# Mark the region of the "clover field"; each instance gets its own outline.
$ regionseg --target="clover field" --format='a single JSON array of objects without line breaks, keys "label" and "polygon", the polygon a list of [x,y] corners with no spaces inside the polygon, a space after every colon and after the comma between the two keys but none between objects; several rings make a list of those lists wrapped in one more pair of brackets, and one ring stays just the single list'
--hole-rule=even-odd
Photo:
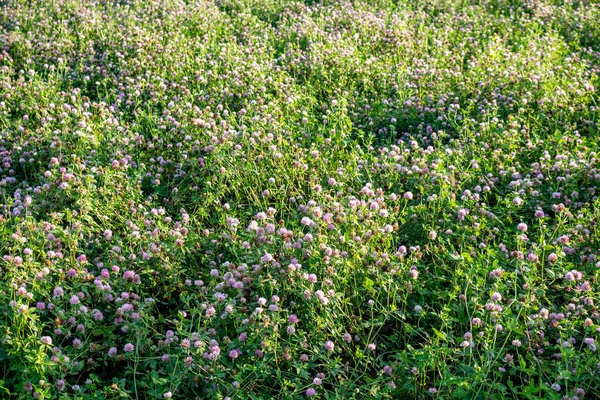
[{"label": "clover field", "polygon": [[303,0],[0,0],[0,398],[11,399],[427,399],[600,399],[600,312],[600,149],[599,145],[600,7],[595,1],[521,0]]}]

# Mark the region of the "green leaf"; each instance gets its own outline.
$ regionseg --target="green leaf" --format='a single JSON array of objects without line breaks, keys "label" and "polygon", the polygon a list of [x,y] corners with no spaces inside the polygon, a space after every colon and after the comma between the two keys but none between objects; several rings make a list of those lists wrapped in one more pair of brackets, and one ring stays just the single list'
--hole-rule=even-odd
[{"label": "green leaf", "polygon": [[2,348],[0,348],[0,361],[2,361],[7,360],[11,358],[9,354]]}]

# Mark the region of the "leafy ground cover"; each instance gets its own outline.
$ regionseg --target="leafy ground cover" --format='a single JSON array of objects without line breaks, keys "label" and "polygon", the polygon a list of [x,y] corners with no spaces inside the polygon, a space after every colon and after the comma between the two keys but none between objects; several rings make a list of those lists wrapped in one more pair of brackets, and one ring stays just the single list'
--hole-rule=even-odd
[{"label": "leafy ground cover", "polygon": [[600,340],[600,245],[598,88],[600,84],[600,7],[592,1],[514,0],[459,1],[119,0],[3,0],[0,4],[0,388],[1,398],[78,399],[187,399],[354,398],[579,399],[600,397],[600,361],[595,340]]}]

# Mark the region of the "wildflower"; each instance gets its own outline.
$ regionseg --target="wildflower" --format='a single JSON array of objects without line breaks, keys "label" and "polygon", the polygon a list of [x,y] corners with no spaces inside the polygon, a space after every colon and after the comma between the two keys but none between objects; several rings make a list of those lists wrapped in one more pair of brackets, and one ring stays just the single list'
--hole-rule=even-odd
[{"label": "wildflower", "polygon": [[564,277],[565,280],[570,281],[574,281],[575,279],[575,277],[573,273],[571,272],[567,272]]},{"label": "wildflower", "polygon": [[536,210],[534,214],[535,217],[538,218],[544,218],[545,214],[542,210]]},{"label": "wildflower", "polygon": [[303,217],[301,220],[301,224],[306,226],[313,227],[315,224],[315,222],[309,218],[307,217]]},{"label": "wildflower", "polygon": [[419,275],[419,273],[416,266],[413,266],[409,272],[409,276],[414,279],[417,279]]},{"label": "wildflower", "polygon": [[325,349],[328,351],[333,351],[335,346],[334,347],[334,343],[331,341],[327,341],[325,344]]},{"label": "wildflower", "polygon": [[273,257],[270,253],[266,253],[260,258],[261,262],[266,263],[273,261]]},{"label": "wildflower", "polygon": [[592,338],[585,338],[584,341],[585,344],[588,345],[589,349],[592,351],[596,351],[596,349],[595,340]]},{"label": "wildflower", "polygon": [[124,351],[126,352],[130,352],[134,351],[134,345],[130,343],[127,343],[124,347]]}]

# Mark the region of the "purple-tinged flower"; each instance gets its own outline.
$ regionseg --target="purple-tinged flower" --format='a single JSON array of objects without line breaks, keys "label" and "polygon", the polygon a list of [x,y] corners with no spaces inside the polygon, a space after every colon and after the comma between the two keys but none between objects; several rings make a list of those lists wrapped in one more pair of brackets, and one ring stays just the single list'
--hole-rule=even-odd
[{"label": "purple-tinged flower", "polygon": [[333,342],[331,341],[327,341],[325,344],[325,349],[328,351],[333,351],[335,346]]},{"label": "purple-tinged flower", "polygon": [[565,280],[570,281],[575,281],[575,277],[573,273],[571,272],[567,272],[564,277]]},{"label": "purple-tinged flower", "polygon": [[311,227],[315,226],[315,222],[314,221],[307,217],[303,217],[301,220],[301,224],[307,226]]},{"label": "purple-tinged flower", "polygon": [[274,258],[273,257],[270,253],[266,253],[260,258],[261,262],[266,263],[273,261]]}]

